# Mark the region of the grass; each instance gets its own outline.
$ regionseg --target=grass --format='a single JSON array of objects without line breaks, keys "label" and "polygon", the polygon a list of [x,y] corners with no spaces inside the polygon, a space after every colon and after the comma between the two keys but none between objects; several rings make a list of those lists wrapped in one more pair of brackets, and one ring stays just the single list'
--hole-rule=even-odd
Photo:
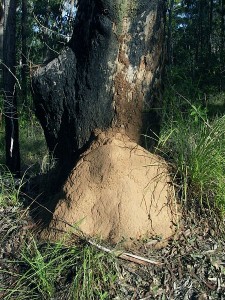
[{"label": "grass", "polygon": [[0,163],[4,163],[4,159],[5,147],[5,141],[4,130],[2,122],[0,125]]},{"label": "grass", "polygon": [[189,100],[183,97],[187,102],[189,108],[182,111],[177,106],[172,103],[173,109],[170,106],[169,113],[163,116],[164,120],[161,132],[159,139],[158,150],[172,165],[174,169],[181,187],[181,197],[189,207],[195,203],[206,206],[212,210],[219,211],[219,214],[224,215],[225,211],[225,115],[217,117],[210,121],[207,118],[207,110],[199,105],[192,105]]},{"label": "grass", "polygon": [[[59,242],[54,244],[48,243],[42,245],[32,238],[29,244],[25,244],[22,250],[21,259],[17,264],[19,265],[19,272],[10,275],[14,278],[14,284],[10,287],[0,288],[0,292],[4,292],[4,299],[7,300],[19,299],[17,300],[32,299],[53,299],[64,287],[64,297],[69,300],[88,299],[110,299],[110,293],[113,289],[113,284],[116,278],[116,273],[115,264],[113,258],[98,251],[90,245],[78,245],[67,246],[63,243]],[[1,269],[0,273],[6,271]],[[67,288],[65,291],[65,285]]]},{"label": "grass", "polygon": [[13,176],[4,165],[0,165],[0,207],[16,206],[20,206],[19,199],[19,195],[22,184],[20,180],[16,182],[16,181]]},{"label": "grass", "polygon": [[112,257],[108,257],[103,253],[98,251],[91,246],[84,247],[79,255],[82,259],[75,269],[75,276],[73,279],[71,287],[69,294],[69,299],[110,299],[110,290],[113,291],[113,284],[117,276],[115,265]]}]

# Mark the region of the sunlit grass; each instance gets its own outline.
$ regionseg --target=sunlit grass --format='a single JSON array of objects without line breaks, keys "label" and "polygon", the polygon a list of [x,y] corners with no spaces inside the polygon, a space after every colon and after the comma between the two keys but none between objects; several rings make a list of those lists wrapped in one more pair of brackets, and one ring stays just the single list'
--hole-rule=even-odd
[{"label": "sunlit grass", "polygon": [[213,209],[218,209],[223,214],[225,211],[225,116],[219,117],[210,122],[208,120],[201,117],[201,113],[199,113],[200,118],[196,118],[196,114],[193,114],[193,106],[190,111],[183,113],[177,111],[173,111],[173,115],[168,116],[161,131],[159,142],[158,149],[172,164],[178,175],[181,181],[182,196],[185,202],[198,201],[201,205],[205,205]]},{"label": "sunlit grass", "polygon": [[[0,291],[4,292],[4,299],[9,300],[16,299],[20,300],[29,299],[54,299],[55,296],[63,286],[67,286],[67,290],[64,291],[67,300],[92,299],[110,299],[110,295],[113,288],[113,284],[116,278],[116,273],[115,262],[113,258],[97,250],[92,246],[86,244],[67,246],[62,242],[52,243],[38,244],[34,237],[29,244],[24,245],[21,255],[21,261],[17,262],[20,267],[19,273],[11,274],[15,279],[15,283],[10,287],[0,288]],[[0,273],[6,271],[1,269]]]}]

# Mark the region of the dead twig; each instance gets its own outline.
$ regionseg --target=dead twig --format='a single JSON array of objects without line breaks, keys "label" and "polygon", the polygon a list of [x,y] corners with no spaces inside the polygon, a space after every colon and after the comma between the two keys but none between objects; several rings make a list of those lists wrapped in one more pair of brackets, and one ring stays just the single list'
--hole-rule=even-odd
[{"label": "dead twig", "polygon": [[118,258],[128,261],[143,265],[147,265],[151,264],[154,265],[159,266],[163,265],[163,263],[158,261],[150,260],[146,258],[129,253],[121,251],[116,250],[112,250],[101,245],[90,239],[86,239],[86,241],[90,244],[103,251],[111,254]]}]

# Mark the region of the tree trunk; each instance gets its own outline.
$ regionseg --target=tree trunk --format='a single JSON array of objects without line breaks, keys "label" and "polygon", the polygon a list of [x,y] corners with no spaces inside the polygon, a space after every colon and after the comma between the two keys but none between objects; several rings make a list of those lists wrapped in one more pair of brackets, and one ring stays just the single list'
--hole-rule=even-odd
[{"label": "tree trunk", "polygon": [[44,130],[47,143],[50,150],[60,162],[72,164],[84,150],[88,148],[98,130],[106,130],[110,128],[116,132],[121,131],[127,134],[134,142],[141,143],[141,134],[150,134],[151,130],[157,128],[158,120],[157,116],[154,112],[159,91],[163,58],[164,14],[164,0],[125,1],[119,0],[79,0],[73,35],[68,47],[59,57],[37,71],[33,78],[33,88],[36,113]]},{"label": "tree trunk", "polygon": [[[3,34],[4,18],[4,7],[3,3],[0,3],[0,59],[2,62],[3,58]],[[1,91],[3,86],[3,82],[2,77],[3,79],[2,73],[3,75],[2,69],[2,65],[1,63],[0,72],[0,89]]]},{"label": "tree trunk", "polygon": [[3,50],[3,60],[4,64],[3,75],[4,99],[5,128],[6,150],[6,164],[11,172],[14,174],[19,175],[20,171],[20,158],[19,143],[18,120],[17,110],[16,95],[16,81],[15,76],[16,54],[15,50],[16,44],[16,0],[6,0],[5,3],[4,29]]},{"label": "tree trunk", "polygon": [[71,0],[70,3],[70,10],[69,17],[70,21],[71,21],[73,17],[75,4],[75,0]]},{"label": "tree trunk", "polygon": [[211,65],[211,61],[212,47],[212,39],[213,23],[213,9],[214,7],[213,0],[210,0],[209,3],[209,26],[208,43],[208,50],[210,63]]},{"label": "tree trunk", "polygon": [[[221,5],[220,28],[220,71],[222,75],[224,68],[224,48],[225,36],[224,32],[225,28],[225,0],[221,0],[220,6]],[[221,75],[220,80],[220,90],[222,90],[224,89],[224,85],[223,80]]]},{"label": "tree trunk", "polygon": [[168,10],[168,20],[167,37],[167,60],[169,65],[172,65],[173,63],[173,49],[172,32],[172,26],[173,16],[174,4],[174,0],[170,0]]},{"label": "tree trunk", "polygon": [[22,49],[22,53],[21,57],[22,63],[21,75],[22,87],[22,96],[23,104],[25,105],[26,109],[26,111],[28,111],[28,107],[27,90],[27,79],[28,73],[27,54],[27,29],[28,25],[27,18],[27,0],[22,0],[22,8],[21,25],[21,29]]}]

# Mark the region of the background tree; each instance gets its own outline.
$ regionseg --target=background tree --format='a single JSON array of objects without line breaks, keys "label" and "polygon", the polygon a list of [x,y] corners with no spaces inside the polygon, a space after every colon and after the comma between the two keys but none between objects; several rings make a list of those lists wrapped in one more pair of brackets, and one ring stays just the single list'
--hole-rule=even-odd
[{"label": "background tree", "polygon": [[75,11],[74,8],[74,1],[52,0],[45,1],[43,0],[39,1],[35,0],[30,3],[30,15],[31,13],[30,20],[33,28],[32,29],[33,32],[31,42],[32,43],[30,56],[33,63],[38,64],[46,63],[58,56],[59,53],[72,36],[73,24],[73,19]]},{"label": "background tree", "polygon": [[172,33],[172,29],[173,23],[172,25],[173,20],[174,0],[170,0],[168,4],[168,15],[167,32],[167,61],[170,66],[173,62],[173,42]]},{"label": "background tree", "polygon": [[5,3],[4,26],[3,51],[3,61],[4,65],[3,72],[4,105],[5,124],[6,156],[6,164],[11,172],[14,174],[19,175],[20,171],[20,157],[19,142],[18,119],[17,108],[15,68],[16,62],[16,4],[17,4],[16,0],[6,0]]},{"label": "background tree", "polygon": [[[12,52],[16,54],[13,65],[13,69],[10,69],[17,79],[20,87],[14,95],[17,99],[13,100],[9,98],[10,92],[4,93],[5,89],[3,86],[3,79],[1,78],[2,83],[1,88],[3,97],[0,99],[1,111],[1,117],[6,113],[2,112],[7,109],[7,114],[6,118],[9,118],[9,114],[12,113],[16,118],[21,117],[20,128],[23,132],[21,141],[24,145],[24,136],[25,130],[27,135],[31,134],[35,119],[33,113],[33,104],[31,98],[30,79],[30,75],[37,66],[58,55],[58,51],[62,49],[72,34],[71,29],[72,20],[71,16],[75,14],[75,9],[71,7],[71,1],[48,1],[48,4],[53,6],[52,12],[49,14],[47,27],[44,27],[44,21],[47,10],[42,10],[46,5],[46,1],[40,1],[22,0],[16,2],[12,19],[10,19],[10,25],[15,20],[16,24],[11,31],[10,38],[12,38],[12,34],[15,33],[15,46],[16,50],[14,50],[14,44],[7,46],[11,51],[10,56],[12,56]],[[10,130],[8,120],[6,123],[1,119],[1,126],[6,126],[8,130],[0,132],[8,136]],[[2,29],[2,59],[1,72],[3,72],[3,18],[1,18],[2,25],[0,29]],[[11,138],[7,138],[7,147],[1,138],[1,149],[9,148],[9,143],[11,143]],[[16,133],[18,125],[16,119],[12,128],[16,136],[20,136]],[[10,99],[13,103],[17,108],[13,113],[8,110],[13,108],[9,101]],[[22,160],[26,159],[26,154],[23,149],[27,146],[22,145]],[[7,153],[7,158],[1,161],[9,166],[9,156]],[[47,43],[44,43],[43,36],[43,32],[45,32]],[[11,145],[17,145],[15,136]],[[5,79],[9,75],[5,69]],[[8,79],[6,79],[4,84],[8,85]],[[1,6],[1,15],[4,13]],[[2,100],[4,96],[6,101]],[[2,152],[0,155],[3,158]],[[47,52],[48,57],[45,56]]]},{"label": "background tree", "polygon": [[[2,1],[0,4],[0,58],[2,61],[3,57],[3,33],[4,17],[4,6]],[[0,71],[0,84],[2,90],[2,66],[1,64]]]},{"label": "background tree", "polygon": [[30,74],[40,65],[56,57],[63,48],[71,36],[72,34],[72,20],[75,11],[70,2],[62,0],[41,1],[22,0],[17,2],[17,40],[16,44],[17,52],[16,58],[17,62],[16,74],[21,84],[21,89],[18,94],[18,105],[19,111],[23,117],[23,122],[27,119],[32,119],[33,109],[30,86]]},{"label": "background tree", "polygon": [[27,0],[22,0],[22,4],[21,23],[21,61],[22,65],[21,72],[22,100],[26,107],[27,109],[28,103],[28,83],[27,85],[28,77],[28,46],[27,48],[28,28],[29,24],[28,23],[28,6]]},{"label": "background tree", "polygon": [[168,9],[167,28],[168,62],[169,61],[170,66],[173,61],[174,66],[179,69],[180,74],[184,73],[194,81],[206,92],[213,88],[221,91],[224,90],[224,76],[223,67],[225,54],[224,49],[224,0],[203,0],[193,1],[179,0],[177,1],[170,1],[170,5]]}]

